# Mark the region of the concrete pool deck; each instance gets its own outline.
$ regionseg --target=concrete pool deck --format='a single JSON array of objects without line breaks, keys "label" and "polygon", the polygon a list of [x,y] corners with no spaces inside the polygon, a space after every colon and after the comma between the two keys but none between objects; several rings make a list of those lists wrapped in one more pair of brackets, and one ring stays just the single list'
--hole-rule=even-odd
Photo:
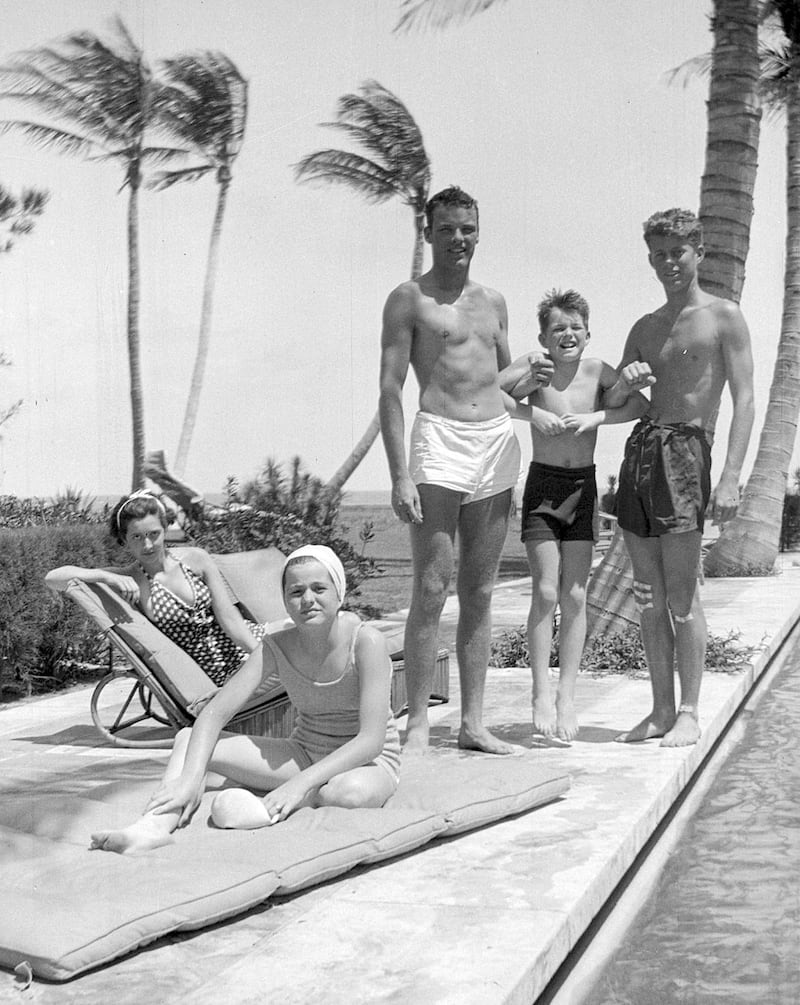
[{"label": "concrete pool deck", "polygon": [[[581,733],[572,745],[531,747],[529,670],[489,670],[484,717],[497,734],[528,748],[524,755],[570,771],[573,786],[563,798],[539,809],[425,848],[375,867],[358,869],[317,888],[271,902],[212,928],[169,936],[121,960],[60,985],[36,980],[26,992],[12,973],[0,970],[0,1000],[51,1003],[226,1002],[334,1003],[533,1004],[675,802],[800,614],[800,567],[785,559],[780,575],[766,579],[709,579],[702,588],[711,633],[740,632],[740,643],[764,646],[744,673],[706,673],[701,700],[702,740],[693,747],[665,751],[655,741],[631,746],[613,743],[614,736],[646,714],[650,703],[649,682],[621,677],[579,678],[577,694]],[[88,758],[110,756],[90,722],[88,689],[0,708],[0,762],[27,757],[35,774],[43,773],[65,747]],[[529,580],[498,585],[494,600],[495,629],[520,627],[525,621],[530,594]],[[453,746],[458,730],[458,668],[451,658],[451,703],[431,709],[433,745]],[[444,612],[449,624],[458,616],[453,598]],[[118,749],[113,758],[141,757],[141,752]]]}]

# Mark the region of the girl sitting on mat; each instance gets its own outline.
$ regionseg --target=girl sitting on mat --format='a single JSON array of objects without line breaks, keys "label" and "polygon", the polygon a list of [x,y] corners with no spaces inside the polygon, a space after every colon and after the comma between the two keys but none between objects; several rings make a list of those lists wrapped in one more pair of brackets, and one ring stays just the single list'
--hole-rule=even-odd
[{"label": "girl sitting on mat", "polygon": [[[89,583],[104,583],[140,609],[161,631],[194,659],[215,685],[220,686],[238,669],[266,632],[266,627],[244,619],[230,597],[219,570],[207,552],[200,548],[186,548],[178,559],[166,548],[165,533],[168,523],[167,509],[160,499],[149,492],[142,490],[121,499],[111,512],[110,533],[131,555],[133,563],[122,567],[89,569],[65,565],[50,571],[45,578],[45,584],[55,591],[63,591],[73,577]],[[191,710],[196,713],[213,692],[193,705]]]},{"label": "girl sitting on mat", "polygon": [[[212,803],[212,821],[220,828],[252,829],[281,821],[300,806],[381,807],[397,788],[400,757],[399,735],[390,709],[391,660],[382,633],[341,608],[346,589],[344,568],[335,553],[325,546],[310,545],[297,549],[287,558],[283,572],[283,599],[293,625],[267,636],[246,662],[202,710],[193,726],[179,731],[160,787],[152,796],[142,817],[126,829],[92,834],[92,848],[127,853],[148,850],[173,841],[172,832],[189,821],[203,795],[208,771],[247,787],[222,789]],[[262,680],[277,672],[297,712],[297,723],[290,739],[223,733],[224,725],[247,702]]]}]

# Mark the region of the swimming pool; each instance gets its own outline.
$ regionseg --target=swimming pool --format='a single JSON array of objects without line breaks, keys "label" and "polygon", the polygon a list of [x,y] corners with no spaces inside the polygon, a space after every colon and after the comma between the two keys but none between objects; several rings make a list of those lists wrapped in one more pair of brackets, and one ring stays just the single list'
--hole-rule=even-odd
[{"label": "swimming pool", "polygon": [[701,806],[687,826],[654,891],[584,1001],[585,1005],[688,1005],[714,1003],[729,1005],[797,1005],[800,1001],[800,686],[800,645],[795,645],[784,665],[750,716],[741,740],[715,777]]}]

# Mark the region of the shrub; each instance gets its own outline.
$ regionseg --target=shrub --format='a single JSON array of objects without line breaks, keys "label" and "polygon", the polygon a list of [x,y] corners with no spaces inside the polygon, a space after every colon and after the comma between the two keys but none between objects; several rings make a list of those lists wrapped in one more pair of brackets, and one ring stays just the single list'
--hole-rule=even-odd
[{"label": "shrub", "polygon": [[[375,560],[359,553],[343,535],[346,528],[340,523],[341,491],[329,489],[321,480],[304,471],[300,459],[295,457],[286,476],[280,465],[270,459],[256,478],[240,486],[234,478],[227,481],[225,503],[220,507],[206,507],[197,513],[187,515],[183,528],[190,542],[213,552],[224,553],[275,546],[286,554],[305,544],[322,544],[334,549],[344,565],[348,582],[347,607],[360,610],[368,617],[380,616],[380,612],[359,602],[359,586],[365,579],[379,573]],[[366,527],[360,538],[364,544],[369,538],[370,530]]]},{"label": "shrub", "polygon": [[93,498],[86,496],[78,489],[68,488],[51,499],[36,497],[24,499],[9,495],[0,495],[0,527],[11,528],[38,526],[61,526],[67,524],[103,524],[108,522],[109,506],[97,507]]},{"label": "shrub", "polygon": [[44,576],[49,569],[59,565],[105,566],[113,562],[110,545],[103,527],[80,522],[63,526],[22,525],[14,529],[0,528],[0,696],[13,697],[57,689],[73,682],[86,673],[84,663],[95,663],[99,657],[102,641],[78,608],[51,593],[44,585]]},{"label": "shrub", "polygon": [[[581,661],[580,671],[596,676],[622,674],[634,678],[647,675],[647,667],[638,627],[630,626],[621,631],[596,636],[587,642]],[[743,670],[760,647],[739,644],[740,632],[731,632],[726,636],[708,635],[706,655],[706,670],[724,673],[736,673]],[[529,666],[529,662],[525,627],[503,632],[492,644],[491,665],[497,667]],[[553,645],[551,652],[550,666],[558,666],[557,644]]]}]

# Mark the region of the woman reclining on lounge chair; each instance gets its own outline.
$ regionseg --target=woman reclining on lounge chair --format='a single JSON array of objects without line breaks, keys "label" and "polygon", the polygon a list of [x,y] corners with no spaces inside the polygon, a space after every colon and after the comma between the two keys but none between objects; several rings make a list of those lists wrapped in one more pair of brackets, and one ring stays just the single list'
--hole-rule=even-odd
[{"label": "woman reclining on lounge chair", "polygon": [[[209,770],[247,787],[222,789],[212,803],[212,820],[218,827],[250,829],[280,822],[300,806],[381,807],[397,788],[400,756],[399,736],[390,708],[391,662],[383,635],[351,613],[340,610],[346,587],[344,568],[335,553],[325,546],[306,546],[290,554],[283,569],[284,603],[294,625],[266,637],[241,668],[203,709],[192,727],[179,731],[160,787],[151,798],[142,817],[125,829],[92,834],[92,848],[129,854],[172,843],[174,830],[188,822],[201,801]],[[252,695],[261,680],[277,672],[299,714],[291,739],[238,735],[222,732],[225,724]],[[268,793],[262,799],[251,790]]]},{"label": "woman reclining on lounge chair", "polygon": [[178,559],[166,548],[165,533],[168,523],[166,508],[157,497],[145,490],[122,498],[113,509],[110,520],[110,530],[113,537],[128,550],[134,561],[130,565],[112,568],[87,569],[74,566],[63,566],[50,571],[45,578],[46,586],[61,592],[73,578],[91,583],[102,582],[119,592],[125,599],[134,604],[167,636],[195,660],[215,685],[220,686],[238,669],[266,632],[266,628],[244,619],[230,597],[220,572],[207,552],[200,548],[187,548]]}]

